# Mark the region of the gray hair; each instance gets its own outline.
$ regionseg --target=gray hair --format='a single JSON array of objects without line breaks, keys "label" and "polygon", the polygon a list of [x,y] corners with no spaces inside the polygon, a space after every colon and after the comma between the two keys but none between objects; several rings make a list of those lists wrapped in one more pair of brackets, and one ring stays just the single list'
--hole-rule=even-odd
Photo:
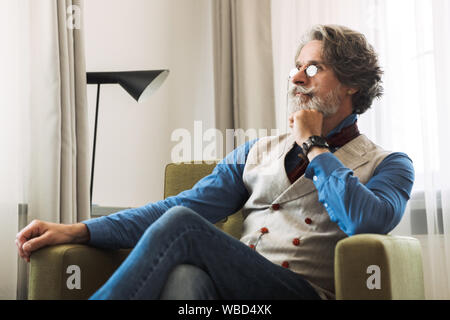
[{"label": "gray hair", "polygon": [[378,63],[378,57],[373,47],[367,41],[364,35],[358,32],[343,26],[333,25],[316,25],[308,32],[303,37],[296,55],[296,61],[304,45],[313,40],[318,40],[323,42],[323,46],[322,57],[325,63],[330,66],[341,83],[350,87],[360,89],[357,93],[353,95],[353,113],[358,114],[362,114],[370,108],[375,98],[381,98],[383,94],[383,90],[381,77],[383,73]]}]

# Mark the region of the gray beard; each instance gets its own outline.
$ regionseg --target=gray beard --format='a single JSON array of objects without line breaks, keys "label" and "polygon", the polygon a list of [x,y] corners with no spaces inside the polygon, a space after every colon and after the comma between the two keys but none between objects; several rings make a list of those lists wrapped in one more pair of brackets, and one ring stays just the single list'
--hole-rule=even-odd
[{"label": "gray beard", "polygon": [[[288,97],[288,107],[290,114],[294,113],[301,110],[315,110],[323,113],[325,118],[334,115],[337,111],[343,100],[339,96],[340,84],[322,99],[314,94],[315,89],[307,89],[300,87],[294,87],[289,90]],[[308,95],[309,99],[304,96],[297,96],[296,93],[302,93]]]}]

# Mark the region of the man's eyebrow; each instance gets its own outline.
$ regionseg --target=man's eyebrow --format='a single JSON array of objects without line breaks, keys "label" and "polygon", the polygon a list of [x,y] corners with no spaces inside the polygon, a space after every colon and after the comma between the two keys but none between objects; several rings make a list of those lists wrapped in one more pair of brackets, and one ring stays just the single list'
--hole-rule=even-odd
[{"label": "man's eyebrow", "polygon": [[[324,65],[324,62],[315,60],[311,60],[306,63],[306,65]],[[299,62],[296,62],[296,67],[298,68],[300,68],[304,65]]]}]

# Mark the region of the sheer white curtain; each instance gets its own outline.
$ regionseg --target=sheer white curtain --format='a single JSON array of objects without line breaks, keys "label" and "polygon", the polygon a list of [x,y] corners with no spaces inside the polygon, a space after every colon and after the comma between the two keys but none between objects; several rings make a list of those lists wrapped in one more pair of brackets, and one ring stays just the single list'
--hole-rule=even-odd
[{"label": "sheer white curtain", "polygon": [[412,235],[420,240],[423,248],[426,295],[427,299],[450,299],[450,169],[447,164],[450,154],[447,144],[450,138],[450,93],[448,89],[450,82],[450,43],[450,1],[444,0],[313,0],[275,0],[272,6],[276,100],[277,104],[277,124],[280,129],[286,128],[286,81],[288,72],[293,66],[293,58],[300,36],[313,24],[342,24],[364,33],[380,55],[380,61],[385,73],[384,78],[385,96],[375,103],[370,111],[360,117],[359,124],[361,131],[388,150],[406,152],[413,161],[416,173],[416,179],[411,200],[401,223],[392,233],[402,235]]},{"label": "sheer white curtain", "polygon": [[25,30],[20,22],[25,20],[21,10],[24,2],[13,0],[0,0],[0,69],[2,75],[0,79],[0,207],[0,299],[16,299],[17,256],[14,241],[18,228],[18,203],[26,203],[27,197],[25,190],[25,183],[27,175],[27,159],[28,151],[26,137],[27,127],[24,120],[26,118],[25,111],[23,107],[26,100],[26,93],[28,88],[25,75],[26,65],[23,64],[24,48],[21,39]]}]

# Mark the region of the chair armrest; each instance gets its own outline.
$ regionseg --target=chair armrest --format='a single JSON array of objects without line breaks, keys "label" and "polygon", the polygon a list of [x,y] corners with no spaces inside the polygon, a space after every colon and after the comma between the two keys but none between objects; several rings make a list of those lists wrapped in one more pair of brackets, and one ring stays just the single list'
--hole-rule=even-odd
[{"label": "chair armrest", "polygon": [[[335,279],[336,299],[345,300],[361,299],[390,300],[424,299],[424,287],[422,257],[420,243],[416,238],[385,235],[363,234],[350,237],[339,241],[335,250]],[[377,287],[377,279],[380,287]]]},{"label": "chair armrest", "polygon": [[[112,274],[127,256],[130,250],[103,250],[83,245],[61,245],[44,248],[32,254],[30,261],[30,269],[28,295],[29,300],[77,300],[89,298]],[[72,287],[79,278],[80,288]]]}]

